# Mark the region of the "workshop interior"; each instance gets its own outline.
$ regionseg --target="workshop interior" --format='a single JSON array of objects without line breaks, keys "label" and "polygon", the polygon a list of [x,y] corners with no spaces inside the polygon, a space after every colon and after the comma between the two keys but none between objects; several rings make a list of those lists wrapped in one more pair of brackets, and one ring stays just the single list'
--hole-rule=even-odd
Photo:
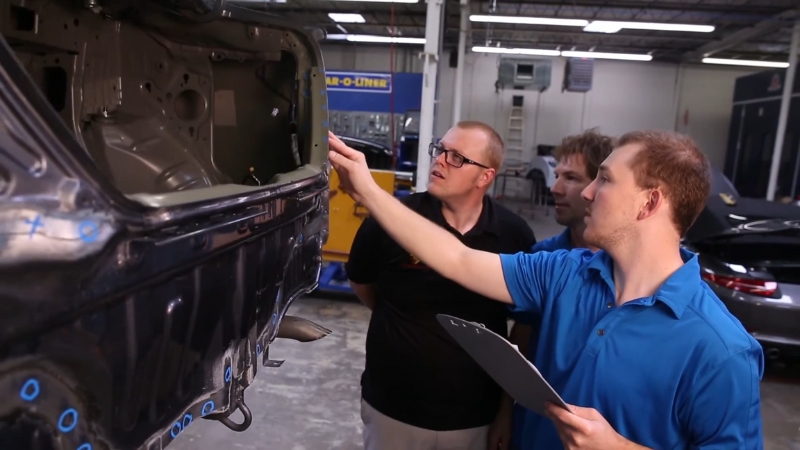
[{"label": "workshop interior", "polygon": [[494,128],[503,139],[506,154],[487,195],[526,221],[539,241],[561,234],[552,190],[558,178],[556,150],[564,138],[593,128],[614,136],[645,128],[680,132],[693,138],[712,166],[711,196],[681,246],[700,255],[702,278],[763,348],[766,372],[760,383],[765,450],[800,450],[800,73],[800,5],[794,0],[153,0],[0,0],[0,393],[0,450],[362,449],[361,382],[371,312],[354,293],[346,268],[353,241],[370,212],[346,192],[328,158],[329,131],[363,155],[379,187],[401,200],[426,191],[433,162],[428,149],[461,121],[480,121]]}]

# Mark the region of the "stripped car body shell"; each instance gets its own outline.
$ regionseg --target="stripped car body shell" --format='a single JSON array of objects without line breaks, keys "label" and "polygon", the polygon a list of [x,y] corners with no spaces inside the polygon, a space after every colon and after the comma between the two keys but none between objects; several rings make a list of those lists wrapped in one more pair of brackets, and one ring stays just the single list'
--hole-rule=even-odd
[{"label": "stripped car body shell", "polygon": [[[6,400],[0,405],[0,441],[13,448],[94,449],[163,449],[197,418],[218,420],[240,432],[252,420],[243,395],[256,376],[258,359],[270,367],[269,349],[293,300],[317,287],[323,247],[328,231],[327,103],[322,59],[315,35],[299,26],[220,1],[126,1],[78,5],[68,1],[1,2],[3,39],[0,43],[0,387]],[[295,94],[289,107],[275,106],[271,121],[244,139],[221,127],[213,91],[215,76],[247,81],[250,66],[272,71],[280,87],[267,89]],[[67,87],[62,105],[39,76],[43,66]],[[285,327],[304,327],[298,336],[307,341],[322,337],[331,331],[290,319]],[[227,417],[239,408],[246,420],[238,425]],[[219,133],[231,136],[232,143],[214,138]],[[92,74],[89,69],[102,61],[102,70]],[[283,335],[297,339],[298,334],[284,328]],[[188,76],[173,68],[185,63]],[[171,96],[173,108],[160,106]]]}]

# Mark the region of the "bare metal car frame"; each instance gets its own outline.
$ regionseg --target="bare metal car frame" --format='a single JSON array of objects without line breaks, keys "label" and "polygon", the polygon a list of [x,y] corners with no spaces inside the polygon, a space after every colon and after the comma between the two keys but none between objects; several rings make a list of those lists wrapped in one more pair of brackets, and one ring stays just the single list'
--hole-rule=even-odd
[{"label": "bare metal car frame", "polygon": [[[217,0],[21,1],[0,1],[0,280],[0,443],[9,448],[54,449],[163,449],[198,418],[218,420],[234,430],[245,430],[253,420],[243,395],[256,376],[258,358],[267,367],[281,364],[269,359],[269,346],[278,336],[307,341],[325,336],[330,331],[304,320],[285,315],[293,299],[316,288],[328,225],[327,106],[323,63],[315,32],[279,19]],[[242,424],[228,418],[238,409],[244,414]]]}]

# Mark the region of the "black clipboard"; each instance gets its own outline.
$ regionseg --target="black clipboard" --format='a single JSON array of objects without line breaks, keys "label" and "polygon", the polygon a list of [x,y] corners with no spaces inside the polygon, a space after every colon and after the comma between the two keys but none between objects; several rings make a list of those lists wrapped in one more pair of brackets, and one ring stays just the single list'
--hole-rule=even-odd
[{"label": "black clipboard", "polygon": [[525,407],[544,416],[547,400],[571,412],[568,406],[560,396],[544,378],[535,366],[522,355],[515,346],[496,333],[478,324],[444,314],[437,314],[437,320],[466,352],[516,401]]}]

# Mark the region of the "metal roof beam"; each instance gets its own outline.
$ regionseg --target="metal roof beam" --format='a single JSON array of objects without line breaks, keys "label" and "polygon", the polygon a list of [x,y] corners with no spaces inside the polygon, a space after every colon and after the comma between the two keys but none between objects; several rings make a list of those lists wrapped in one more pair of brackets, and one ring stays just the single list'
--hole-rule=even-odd
[{"label": "metal roof beam", "polygon": [[770,19],[759,22],[753,26],[739,30],[731,34],[720,40],[703,45],[697,49],[684,54],[684,60],[691,61],[699,60],[703,58],[731,48],[748,41],[776,31],[782,28],[792,25],[795,19],[800,17],[800,10],[792,9],[779,14]]}]

